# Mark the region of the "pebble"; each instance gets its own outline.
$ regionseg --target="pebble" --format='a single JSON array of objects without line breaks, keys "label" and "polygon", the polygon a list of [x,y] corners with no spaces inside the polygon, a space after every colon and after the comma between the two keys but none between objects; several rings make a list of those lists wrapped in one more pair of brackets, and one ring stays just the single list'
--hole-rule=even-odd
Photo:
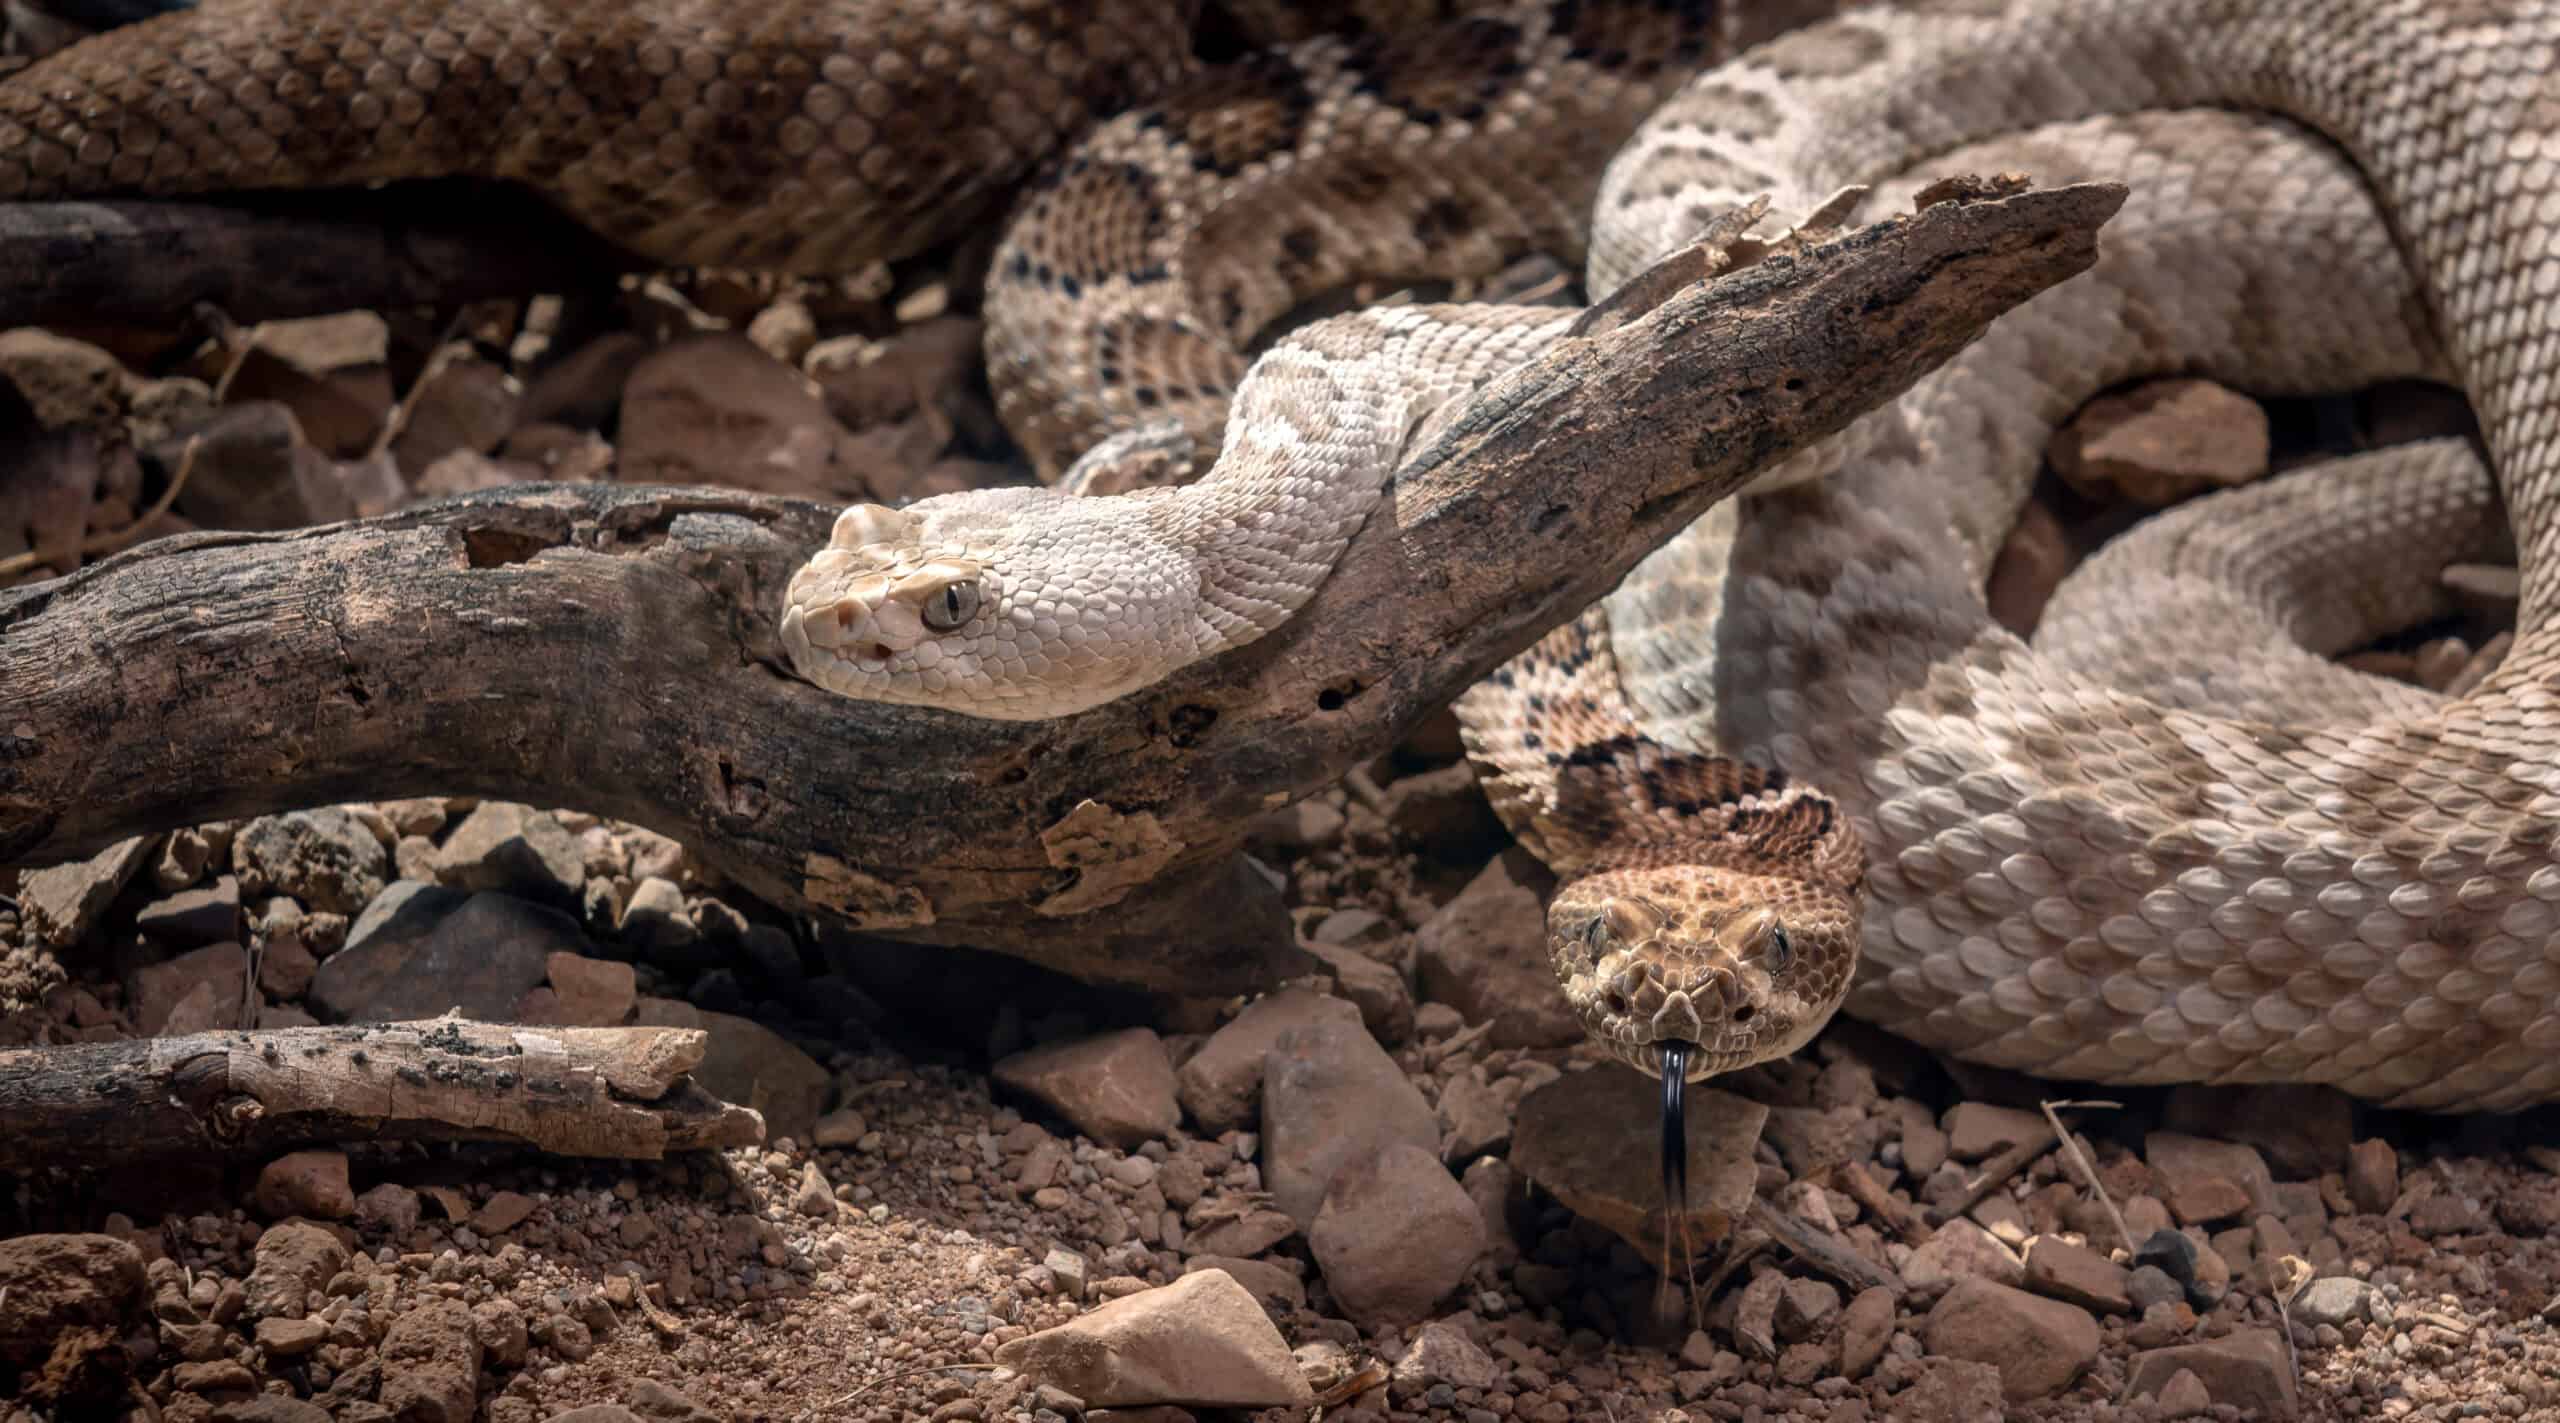
[{"label": "pebble", "polygon": [[1456,1010],[1466,1022],[1492,1024],[1487,1041],[1494,1047],[1568,1046],[1583,1039],[1580,1024],[1556,988],[1547,940],[1544,898],[1554,878],[1535,858],[1515,847],[1498,854],[1468,885],[1416,931],[1416,973],[1422,998]]},{"label": "pebble", "polygon": [[1364,1327],[1417,1322],[1458,1285],[1485,1247],[1485,1227],[1477,1207],[1434,1152],[1391,1139],[1364,1156],[1351,1158],[1336,1173],[1307,1235],[1309,1248],[1343,1312]]},{"label": "pebble", "polygon": [[1931,1354],[1992,1364],[1998,1369],[2005,1397],[2014,1404],[2053,1395],[2071,1384],[2096,1357],[2101,1340],[2096,1320],[2083,1308],[1985,1279],[1969,1278],[1957,1280],[1931,1309],[1922,1324],[1922,1336]]},{"label": "pebble", "polygon": [[1113,1300],[1063,1325],[1024,1336],[997,1347],[995,1359],[1035,1382],[1056,1386],[1098,1408],[1165,1404],[1246,1409],[1307,1406],[1314,1396],[1279,1332],[1251,1293],[1222,1271],[1207,1270]]},{"label": "pebble", "polygon": [[990,1074],[997,1083],[1036,1098],[1095,1141],[1126,1149],[1166,1136],[1181,1122],[1175,1075],[1162,1039],[1150,1028],[1133,1028],[1036,1048],[997,1061]]},{"label": "pebble", "polygon": [[1265,1058],[1281,1036],[1295,1029],[1323,1023],[1361,1024],[1359,1008],[1345,1000],[1291,986],[1257,999],[1210,1036],[1176,1073],[1176,1098],[1203,1133],[1215,1134],[1252,1126],[1258,1114]]},{"label": "pebble", "polygon": [[2298,1404],[2290,1362],[2283,1340],[2271,1329],[2245,1328],[2211,1341],[2150,1350],[2133,1359],[2126,1386],[2129,1393],[2159,1395],[2176,1373],[2187,1370],[2197,1376],[2214,1405],[2235,1407],[2243,1417],[2272,1419],[2297,1417]]},{"label": "pebble", "polygon": [[[1303,1229],[1313,1224],[1337,1172],[1352,1161],[1373,1156],[1389,1143],[1402,1142],[1436,1156],[1441,1137],[1437,1117],[1401,1068],[1359,1025],[1336,1019],[1290,1029],[1279,1036],[1266,1055],[1262,1112],[1262,1171],[1273,1205]],[[1252,1254],[1256,1251],[1228,1249],[1225,1253]]]},{"label": "pebble", "polygon": [[259,1212],[272,1220],[304,1215],[318,1219],[343,1219],[355,1214],[355,1198],[349,1180],[347,1156],[339,1150],[313,1149],[289,1153],[268,1162],[260,1171],[252,1195]]}]

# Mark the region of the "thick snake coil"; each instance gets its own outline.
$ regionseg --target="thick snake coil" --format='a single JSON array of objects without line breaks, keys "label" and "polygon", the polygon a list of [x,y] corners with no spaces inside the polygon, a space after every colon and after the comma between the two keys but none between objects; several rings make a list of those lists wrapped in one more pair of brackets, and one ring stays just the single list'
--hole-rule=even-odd
[{"label": "thick snake coil", "polygon": [[[1676,1041],[1694,1074],[1791,1050],[1842,1000],[1850,1013],[1975,1061],[2104,1082],[2296,1080],[2429,1109],[2511,1108],[2560,1094],[2560,4],[2481,0],[1949,0],[1862,9],[1749,50],[1646,109],[1734,36],[1678,4],[1500,5],[1447,38],[1330,40],[1248,65],[1241,108],[1208,104],[1170,17],[1135,4],[778,3],[750,13],[698,4],[216,0],[202,11],[109,34],[0,83],[0,195],[173,191],[471,172],[528,181],[601,230],[663,260],[820,267],[920,250],[1039,169],[989,284],[992,370],[1045,473],[1102,439],[1164,439],[1215,459],[1196,483],[1103,499],[1021,488],[851,509],[789,593],[782,636],[804,676],[845,695],[1025,718],[1087,708],[1270,630],[1298,608],[1365,517],[1414,422],[1562,329],[1555,311],[1402,307],[1303,326],[1255,361],[1218,424],[1247,330],[1380,251],[1388,277],[1444,250],[1466,276],[1540,244],[1566,252],[1588,175],[1500,141],[1550,115],[1619,128],[1590,209],[1587,294],[1597,297],[1758,193],[1786,220],[1852,182],[1901,202],[1927,173],[2007,168],[2133,184],[2096,269],[2005,316],[1974,349],[1802,462],[1823,479],[1730,502],[1640,566],[1611,598],[1469,693],[1460,712],[1496,806],[1566,877],[1549,917],[1560,978],[1597,1038],[1648,1071]],[[2177,509],[2075,574],[2028,646],[1988,618],[1982,581],[2053,426],[2105,385],[2153,371],[2202,372],[2262,393],[2337,390],[2404,375],[2456,381],[2479,412],[2490,468],[2443,442],[2362,456]],[[2433,571],[2511,540],[2524,572],[2517,639],[2501,666],[2458,701],[2389,687],[2317,658],[2439,608]],[[1043,170],[1048,144],[1131,102],[1143,106]]]}]

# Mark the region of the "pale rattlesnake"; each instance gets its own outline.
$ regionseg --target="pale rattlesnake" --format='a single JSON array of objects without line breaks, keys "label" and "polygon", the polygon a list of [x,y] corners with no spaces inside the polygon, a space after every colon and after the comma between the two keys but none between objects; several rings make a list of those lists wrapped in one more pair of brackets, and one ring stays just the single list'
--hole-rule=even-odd
[{"label": "pale rattlesnake", "polygon": [[[1707,804],[1766,774],[1667,748],[1729,749],[1795,778],[1749,805],[1763,824],[1837,850],[1847,824],[1865,841],[1871,888],[1852,1012],[1973,1059],[2107,1081],[2293,1079],[2432,1108],[2519,1106],[2560,1089],[2560,879],[2551,590],[2560,478],[2551,304],[2560,281],[2560,91],[2550,78],[2560,17],[2550,5],[2371,0],[1980,0],[1855,14],[1754,51],[1674,98],[1612,163],[1597,206],[1589,287],[1599,294],[1742,196],[1774,190],[1779,215],[1969,141],[2087,115],[2221,103],[2293,114],[2341,142],[2381,194],[2450,353],[2439,360],[2384,230],[2333,156],[2273,123],[2167,118],[2038,134],[2037,178],[2136,177],[2107,261],[2161,233],[2141,300],[2102,295],[2106,269],[2031,302],[1965,358],[1807,463],[1839,467],[1820,485],[1746,499],[1647,561],[1615,596],[1466,701],[1497,799],[1570,872],[1596,864],[1548,770],[1509,738],[1543,724],[1627,789],[1593,802],[1623,827],[1644,764],[1670,767],[1673,797]],[[542,184],[578,215],[667,259],[834,264],[944,232],[918,220],[1022,176],[1044,131],[1167,83],[1179,60],[1144,21],[950,27],[957,5],[782,5],[753,33],[695,34],[687,6],[366,4],[219,5],[0,84],[0,190],[19,195],[488,170]],[[2375,712],[2273,689],[2284,720],[2240,721],[2110,688],[2111,664],[2073,666],[2027,651],[1981,614],[1980,575],[2049,424],[2095,381],[2188,361],[2260,389],[2441,372],[2460,378],[2479,409],[2526,571],[2518,642],[2496,675],[2458,703]],[[883,669],[806,651],[802,669],[840,692],[1040,716],[1094,703],[1277,626],[1330,564],[1414,418],[1557,329],[1556,315],[1412,307],[1309,326],[1276,347],[1239,391],[1221,468],[1188,489],[1081,502],[1014,490],[848,514],[785,617],[794,648],[908,643]],[[1590,971],[1589,925],[1639,932],[1654,910],[1623,898],[1612,915],[1569,885],[1552,913],[1560,970],[1595,1031],[1643,1067],[1663,1031],[1764,1054],[1809,1032],[1850,953],[1815,911],[1756,902],[1622,979]],[[931,37],[957,34],[1090,52],[1006,105],[965,110]],[[2438,448],[2414,453],[2447,549],[2472,537],[2482,480]],[[1587,692],[1650,738],[1615,756],[1610,735],[1530,710],[1519,688],[1542,677]],[[983,159],[962,177],[907,181],[876,161],[892,128]],[[317,103],[399,128],[388,163],[297,123]],[[887,532],[925,535],[852,611],[835,615]],[[560,61],[559,34],[629,61],[592,84]],[[472,138],[498,100],[535,106],[511,148]],[[1837,857],[1785,868],[1836,910]],[[1783,915],[1801,1013],[1768,980]],[[2215,251],[2232,259],[2220,283],[2163,271]],[[1679,867],[1633,870],[1676,892],[1712,881]],[[2347,547],[2408,552],[2352,515]],[[1612,988],[1637,1009],[1678,1008],[1667,1023],[1611,1017]],[[2372,464],[2301,479],[2393,486]],[[878,24],[855,70],[842,23]],[[1134,638],[1126,614],[1174,611]]]}]

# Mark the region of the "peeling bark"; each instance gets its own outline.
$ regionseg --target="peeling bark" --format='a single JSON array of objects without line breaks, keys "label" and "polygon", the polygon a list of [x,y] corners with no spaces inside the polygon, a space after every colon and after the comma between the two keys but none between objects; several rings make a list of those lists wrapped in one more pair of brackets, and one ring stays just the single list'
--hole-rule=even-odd
[{"label": "peeling bark", "polygon": [[309,1144],[379,1139],[511,1141],[561,1155],[656,1159],[673,1152],[759,1144],[765,1134],[759,1114],[711,1096],[688,1076],[703,1058],[708,1038],[702,1030],[651,1027],[563,1028],[496,1025],[449,1018],[377,1025],[224,1032],[0,1052],[0,1174],[50,1166],[88,1169],[176,1157],[253,1159]]},{"label": "peeling bark", "polygon": [[[156,540],[49,583],[0,592],[0,861],[52,863],[145,830],[342,800],[463,793],[573,806],[629,819],[692,843],[710,864],[777,906],[900,937],[997,949],[1090,979],[1202,994],[1242,991],[1304,966],[1269,878],[1236,855],[1249,821],[1330,783],[1612,586],[1628,568],[1762,468],[1906,389],[2011,306],[2087,268],[2123,187],[2094,184],[1948,201],[1707,282],[1667,283],[1489,385],[1417,452],[1313,600],[1279,632],[1100,709],[1051,722],[1002,723],[837,698],[787,675],[773,616],[790,571],[825,539],[832,509],[740,492],[603,485],[514,487],[342,525],[270,534],[203,533]],[[1106,833],[1070,854],[1080,813]]]}]

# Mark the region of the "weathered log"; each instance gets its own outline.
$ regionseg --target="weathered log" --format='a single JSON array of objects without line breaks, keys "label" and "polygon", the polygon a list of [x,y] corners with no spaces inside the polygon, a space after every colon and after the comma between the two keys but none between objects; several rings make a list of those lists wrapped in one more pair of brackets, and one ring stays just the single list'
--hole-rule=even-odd
[{"label": "weathered log", "polygon": [[765,1135],[759,1114],[713,1097],[689,1076],[707,1050],[703,1030],[654,1027],[530,1027],[444,1019],[385,1024],[240,1031],[0,1051],[0,1172],[50,1167],[94,1168],[163,1159],[255,1158],[314,1143],[365,1140],[510,1141],[561,1155],[657,1159],[671,1152],[756,1145]]},{"label": "weathered log", "polygon": [[165,325],[169,315],[206,302],[242,323],[360,309],[450,305],[491,297],[584,290],[638,264],[530,195],[511,188],[444,183],[407,185],[378,191],[256,194],[220,202],[117,200],[0,204],[0,330],[23,325]]},{"label": "weathered log", "polygon": [[786,673],[773,615],[791,570],[824,539],[832,509],[738,492],[601,485],[516,487],[335,526],[271,534],[202,533],[155,540],[48,583],[0,592],[0,861],[57,862],[140,831],[347,799],[458,792],[572,806],[633,820],[691,843],[711,865],[780,908],[905,937],[998,949],[1090,979],[1201,993],[1240,992],[1297,960],[1272,887],[1233,855],[1257,815],[1326,786],[1613,585],[1629,567],[1759,470],[1899,393],[2010,307],[2087,267],[2123,187],[2098,184],[1951,200],[1710,281],[1676,284],[1637,320],[1623,309],[1491,384],[1413,457],[1314,599],[1281,631],[1112,704],[1053,722],[1003,723],[835,698]]}]

